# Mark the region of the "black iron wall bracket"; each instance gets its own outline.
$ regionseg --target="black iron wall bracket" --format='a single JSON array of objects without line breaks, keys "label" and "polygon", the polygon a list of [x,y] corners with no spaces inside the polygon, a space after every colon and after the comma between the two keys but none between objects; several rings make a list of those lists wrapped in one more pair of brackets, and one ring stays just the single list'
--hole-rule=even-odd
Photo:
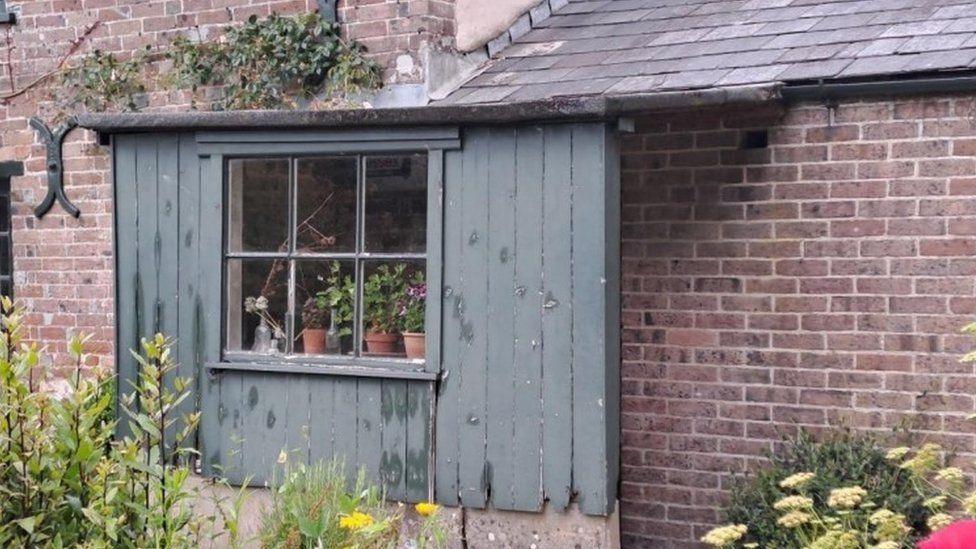
[{"label": "black iron wall bracket", "polygon": [[72,216],[77,218],[80,214],[80,210],[66,197],[63,184],[63,163],[62,146],[65,138],[69,132],[77,126],[76,120],[71,118],[53,131],[39,118],[33,116],[28,123],[36,130],[46,149],[47,194],[41,203],[34,210],[35,216],[41,218],[50,210],[56,201]]}]

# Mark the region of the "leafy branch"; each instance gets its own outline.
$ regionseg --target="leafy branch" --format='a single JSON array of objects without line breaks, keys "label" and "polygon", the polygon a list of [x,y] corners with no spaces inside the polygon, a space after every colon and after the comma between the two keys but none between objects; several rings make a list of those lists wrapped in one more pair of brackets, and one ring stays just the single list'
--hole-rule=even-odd
[{"label": "leafy branch", "polygon": [[194,42],[185,37],[176,38],[167,54],[174,64],[168,79],[178,87],[193,90],[194,98],[202,87],[221,86],[224,94],[211,106],[218,110],[295,108],[298,101],[313,99],[319,92],[326,91],[335,96],[343,96],[380,85],[380,70],[375,62],[365,57],[363,47],[356,43],[347,43],[341,39],[338,25],[322,19],[317,13],[292,16],[273,15],[263,21],[252,15],[242,26],[227,28],[224,39],[218,42]]}]

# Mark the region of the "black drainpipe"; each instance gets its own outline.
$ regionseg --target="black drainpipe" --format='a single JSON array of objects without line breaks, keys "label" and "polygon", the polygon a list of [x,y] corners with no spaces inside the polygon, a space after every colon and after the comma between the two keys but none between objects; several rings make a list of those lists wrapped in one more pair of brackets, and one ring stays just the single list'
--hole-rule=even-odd
[{"label": "black drainpipe", "polygon": [[858,82],[821,82],[810,84],[786,85],[781,88],[781,93],[784,100],[793,102],[798,101],[830,101],[849,98],[872,96],[913,95],[924,94],[976,92],[976,74],[965,73],[954,76],[877,80]]}]

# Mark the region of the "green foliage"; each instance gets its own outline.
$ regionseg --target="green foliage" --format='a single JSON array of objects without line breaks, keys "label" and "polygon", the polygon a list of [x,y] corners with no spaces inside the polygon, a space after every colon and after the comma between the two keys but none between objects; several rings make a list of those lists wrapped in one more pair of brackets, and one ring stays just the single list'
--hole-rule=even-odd
[{"label": "green foliage", "polygon": [[[114,383],[106,376],[91,377],[83,373],[85,337],[74,337],[68,346],[75,363],[66,394],[59,399],[41,389],[41,358],[36,346],[22,343],[22,312],[6,297],[0,299],[0,547],[180,548],[198,547],[213,530],[214,517],[193,515],[192,504],[201,494],[189,484],[188,450],[182,447],[199,419],[197,413],[179,419],[174,411],[188,396],[188,380],[175,378],[169,341],[160,335],[143,342],[139,356],[140,372],[131,394],[122,399],[130,434],[122,440],[113,440],[116,424],[114,417]],[[233,509],[219,512],[233,519]]]},{"label": "green foliage", "polygon": [[82,58],[79,64],[68,69],[62,75],[62,83],[68,92],[62,101],[64,107],[68,109],[82,107],[89,111],[96,112],[115,110],[134,111],[140,109],[139,98],[146,90],[141,71],[147,62],[148,48],[127,59],[121,60],[111,53],[105,53],[98,50]]},{"label": "green foliage", "polygon": [[427,288],[424,270],[418,270],[407,282],[404,288],[404,292],[401,297],[402,307],[401,311],[402,323],[402,331],[410,333],[422,333],[425,329],[425,323]]},{"label": "green foliage", "polygon": [[311,466],[302,464],[286,469],[283,482],[272,489],[272,503],[263,516],[259,537],[261,546],[271,548],[306,549],[342,547],[396,548],[401,517],[398,513],[388,511],[383,502],[383,496],[379,489],[366,483],[364,473],[360,471],[353,494],[346,493],[346,476],[342,464],[321,462]]},{"label": "green foliage", "polygon": [[327,285],[326,290],[317,292],[315,298],[317,307],[321,309],[328,309],[331,315],[335,315],[336,323],[340,336],[351,336],[354,317],[354,307],[356,288],[352,276],[341,274],[341,264],[337,261],[333,261],[330,266],[330,273],[325,281]]},{"label": "green foliage", "polygon": [[815,475],[804,491],[819,507],[825,507],[831,490],[841,487],[860,486],[868,492],[874,505],[904,516],[907,523],[917,536],[927,532],[926,520],[932,513],[923,503],[937,493],[932,487],[918,482],[897,463],[887,459],[884,447],[873,436],[856,434],[846,430],[819,441],[803,431],[797,438],[785,440],[781,451],[768,457],[771,463],[753,476],[739,479],[730,491],[731,498],[724,511],[725,518],[729,523],[747,525],[748,531],[745,541],[758,543],[758,547],[799,547],[805,545],[797,537],[798,530],[786,528],[776,524],[782,513],[772,505],[791,493],[778,485],[782,480],[796,473],[811,472]]},{"label": "green foliage", "polygon": [[226,40],[197,43],[181,36],[174,41],[168,55],[175,65],[170,79],[179,86],[196,91],[205,86],[223,86],[223,95],[213,107],[219,110],[272,109],[295,106],[295,100],[310,100],[320,91],[327,90],[334,94],[342,95],[376,87],[380,84],[380,71],[376,64],[364,56],[362,47],[355,43],[347,44],[341,39],[338,25],[324,20],[316,12],[291,16],[274,15],[262,20],[252,15],[244,25],[226,28]]},{"label": "green foliage", "polygon": [[69,380],[70,393],[61,401],[40,390],[43,375],[37,346],[22,343],[22,313],[7,297],[0,299],[0,546],[57,546],[72,545],[98,535],[101,525],[90,523],[86,513],[97,501],[101,491],[97,480],[103,467],[102,457],[111,437],[113,423],[104,421],[112,403],[112,394],[102,378],[89,380],[81,373],[83,338],[77,338],[70,343],[70,351],[76,358],[75,371]]},{"label": "green foliage", "polygon": [[330,319],[329,313],[329,309],[324,302],[320,304],[318,299],[313,297],[307,299],[304,303],[301,311],[302,325],[304,329],[322,329],[327,327]]},{"label": "green foliage", "polygon": [[401,301],[405,293],[405,275],[406,265],[401,263],[392,266],[385,264],[379,265],[374,272],[367,277],[363,286],[363,321],[366,329],[375,333],[398,333],[401,326]]}]

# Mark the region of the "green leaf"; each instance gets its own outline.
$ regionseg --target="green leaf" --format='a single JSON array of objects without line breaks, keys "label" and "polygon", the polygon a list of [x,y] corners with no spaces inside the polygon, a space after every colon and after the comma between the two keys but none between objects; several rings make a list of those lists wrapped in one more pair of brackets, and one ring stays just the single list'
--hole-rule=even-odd
[{"label": "green leaf", "polygon": [[29,534],[33,534],[36,523],[36,517],[33,516],[25,518],[12,521],[19,526],[23,530]]}]

